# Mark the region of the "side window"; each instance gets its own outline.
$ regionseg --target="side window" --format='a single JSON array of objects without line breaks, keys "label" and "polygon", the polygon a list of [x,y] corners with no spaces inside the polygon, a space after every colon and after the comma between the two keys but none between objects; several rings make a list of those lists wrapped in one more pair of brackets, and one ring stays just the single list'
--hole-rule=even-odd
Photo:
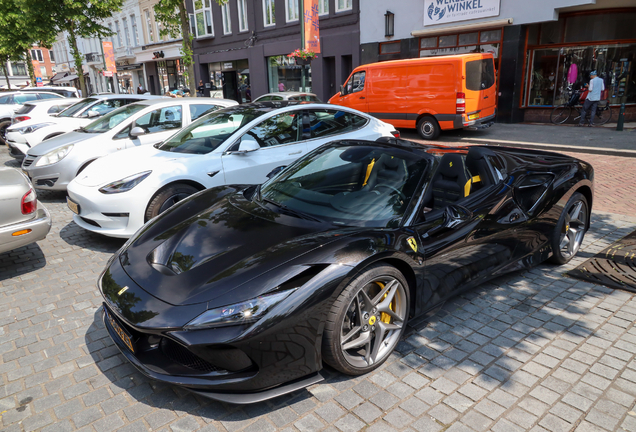
[{"label": "side window", "polygon": [[13,98],[13,103],[16,104],[24,104],[25,102],[37,100],[38,99],[37,94],[22,94],[18,95],[14,95]]},{"label": "side window", "polygon": [[322,109],[318,110],[309,110],[309,125],[311,133],[311,138],[319,138],[331,135],[345,133],[361,128],[366,124],[367,120],[363,117],[343,111],[327,109]]},{"label": "side window", "polygon": [[66,108],[66,106],[60,105],[55,105],[51,107],[50,107],[47,112],[49,114],[54,114],[59,112],[65,108]]},{"label": "side window", "polygon": [[195,121],[197,119],[202,116],[210,113],[219,109],[220,107],[216,105],[206,104],[194,104],[190,106],[190,111],[191,121]]},{"label": "side window", "polygon": [[83,113],[81,117],[87,117],[89,111],[94,111],[102,115],[106,114],[111,111],[124,105],[120,103],[120,100],[110,99],[109,100],[105,100],[101,102],[94,105]]},{"label": "side window", "polygon": [[265,120],[245,134],[255,139],[261,147],[269,147],[284,144],[288,144],[296,142],[300,140],[300,130],[298,123],[302,117],[300,112],[290,112],[277,115]]},{"label": "side window", "polygon": [[283,97],[279,96],[271,96],[271,101],[282,101],[283,99]]},{"label": "side window", "polygon": [[129,134],[131,130],[132,126],[133,125],[129,125],[113,136],[113,139],[122,139],[129,138]]},{"label": "side window", "polygon": [[271,100],[271,96],[265,96],[263,97],[258,99],[258,102],[270,101]]},{"label": "side window", "polygon": [[38,94],[41,99],[57,99],[62,98],[58,95],[45,93],[40,93]]},{"label": "side window", "polygon": [[6,96],[0,97],[0,105],[10,104],[12,99],[11,95]]},{"label": "side window", "polygon": [[155,133],[173,129],[181,128],[182,124],[181,106],[179,105],[156,109],[146,114],[136,120],[135,125],[143,128],[148,133]]},{"label": "side window", "polygon": [[360,71],[355,73],[347,83],[345,87],[346,87],[346,94],[362,91],[364,88],[366,71]]}]

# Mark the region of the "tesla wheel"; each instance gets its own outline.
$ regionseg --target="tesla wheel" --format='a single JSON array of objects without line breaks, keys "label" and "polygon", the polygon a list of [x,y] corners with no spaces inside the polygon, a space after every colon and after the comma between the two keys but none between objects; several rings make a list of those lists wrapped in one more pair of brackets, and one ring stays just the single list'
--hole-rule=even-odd
[{"label": "tesla wheel", "polygon": [[554,108],[551,113],[550,118],[552,123],[557,124],[563,124],[570,118],[572,107],[565,105],[559,106]]},{"label": "tesla wheel", "polygon": [[327,318],[323,340],[323,357],[326,363],[345,374],[358,375],[372,371],[381,365],[389,356],[399,341],[406,327],[410,301],[408,284],[400,271],[390,265],[374,265],[350,282],[333,304]]},{"label": "tesla wheel", "polygon": [[153,198],[148,206],[145,216],[145,220],[146,222],[151,219],[160,214],[180,201],[198,192],[198,189],[192,186],[185,184],[174,184],[168,186],[157,193]]},{"label": "tesla wheel", "polygon": [[432,117],[423,117],[418,121],[417,125],[417,129],[418,133],[422,139],[429,140],[434,140],[438,138],[440,134],[441,130],[438,122]]},{"label": "tesla wheel", "polygon": [[6,145],[6,136],[5,138],[6,131],[11,124],[11,121],[4,121],[0,122],[0,144],[5,145]]},{"label": "tesla wheel", "polygon": [[564,264],[574,257],[580,248],[587,229],[589,217],[589,208],[587,200],[583,194],[577,192],[570,198],[561,215],[558,222],[553,235],[552,242],[553,255],[551,261],[557,264]]}]

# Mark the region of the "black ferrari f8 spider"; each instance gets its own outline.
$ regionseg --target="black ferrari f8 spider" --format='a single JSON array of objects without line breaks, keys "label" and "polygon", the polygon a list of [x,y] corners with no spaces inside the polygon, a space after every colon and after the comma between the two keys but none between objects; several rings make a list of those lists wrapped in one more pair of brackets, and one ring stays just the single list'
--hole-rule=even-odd
[{"label": "black ferrari f8 spider", "polygon": [[204,190],[150,221],[113,256],[99,280],[106,328],[124,355],[145,375],[215,399],[236,403],[249,403],[271,398],[320,381],[323,362],[351,376],[367,373],[383,363],[398,343],[410,319],[417,319],[459,293],[506,272],[527,268],[548,259],[560,265],[576,255],[589,225],[593,194],[593,167],[582,161],[555,153],[498,147],[450,147],[418,144],[386,137],[377,142],[339,141],[323,146],[276,173],[264,185],[235,185]]}]

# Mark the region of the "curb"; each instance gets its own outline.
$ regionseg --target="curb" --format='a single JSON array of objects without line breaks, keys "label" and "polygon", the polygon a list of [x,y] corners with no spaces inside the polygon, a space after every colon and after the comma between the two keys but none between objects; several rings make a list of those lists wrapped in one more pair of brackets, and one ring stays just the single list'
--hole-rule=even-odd
[{"label": "curb", "polygon": [[520,141],[515,141],[488,139],[472,138],[464,138],[459,140],[461,143],[498,146],[504,146],[543,150],[554,151],[563,151],[579,153],[598,154],[603,155],[636,158],[636,150],[629,150],[611,149],[600,147],[585,147],[565,145],[555,144],[533,143]]}]

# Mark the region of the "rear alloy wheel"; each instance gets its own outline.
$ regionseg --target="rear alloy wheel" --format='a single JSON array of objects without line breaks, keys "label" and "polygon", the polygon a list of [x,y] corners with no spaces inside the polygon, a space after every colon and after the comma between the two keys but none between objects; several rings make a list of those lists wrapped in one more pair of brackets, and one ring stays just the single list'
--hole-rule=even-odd
[{"label": "rear alloy wheel", "polygon": [[146,223],[149,220],[162,213],[177,203],[190,196],[198,192],[198,189],[192,186],[185,184],[173,184],[162,190],[154,196],[147,208],[145,218]]},{"label": "rear alloy wheel", "polygon": [[555,229],[552,241],[553,255],[551,261],[557,264],[564,264],[574,257],[580,248],[587,229],[589,216],[589,209],[586,197],[577,191],[570,199],[564,209]]},{"label": "rear alloy wheel", "polygon": [[371,267],[351,282],[335,301],[328,315],[323,342],[323,357],[326,363],[345,374],[358,375],[372,371],[381,365],[389,356],[399,341],[406,327],[410,302],[408,285],[401,272],[389,265],[377,265]]},{"label": "rear alloy wheel", "polygon": [[441,130],[438,122],[432,117],[423,117],[418,121],[417,125],[417,129],[418,133],[422,139],[429,140],[434,140],[438,138],[440,134]]}]

